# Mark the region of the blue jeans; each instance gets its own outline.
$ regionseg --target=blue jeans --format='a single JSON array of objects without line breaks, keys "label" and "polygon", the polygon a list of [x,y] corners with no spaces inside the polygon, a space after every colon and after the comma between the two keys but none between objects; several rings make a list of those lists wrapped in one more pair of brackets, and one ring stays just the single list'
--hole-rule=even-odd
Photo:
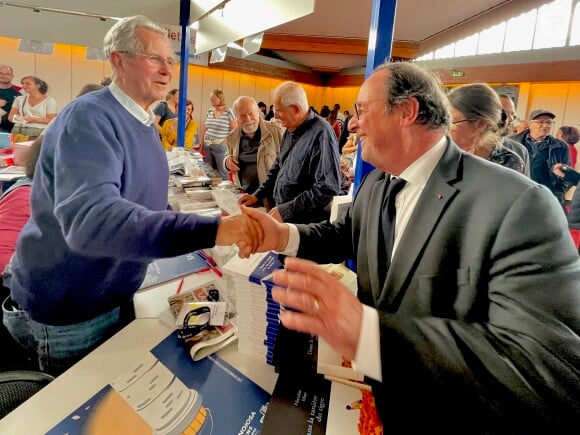
[{"label": "blue jeans", "polygon": [[119,330],[120,308],[116,308],[109,312],[87,321],[70,325],[60,325],[56,326],[43,324],[35,321],[29,317],[28,313],[14,306],[13,302],[9,296],[2,304],[4,325],[17,342],[25,349],[37,354],[40,370],[57,376],[77,362],[93,350]]},{"label": "blue jeans", "polygon": [[208,166],[212,167],[218,171],[223,180],[229,180],[229,171],[226,170],[224,166],[224,160],[227,149],[226,145],[217,144],[213,144],[210,146],[204,146],[205,162]]}]

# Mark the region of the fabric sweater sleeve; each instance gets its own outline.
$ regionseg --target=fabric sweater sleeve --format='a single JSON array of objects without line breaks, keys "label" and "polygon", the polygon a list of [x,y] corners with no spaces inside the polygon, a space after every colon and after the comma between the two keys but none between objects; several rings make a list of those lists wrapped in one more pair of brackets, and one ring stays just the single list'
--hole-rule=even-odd
[{"label": "fabric sweater sleeve", "polygon": [[[160,146],[151,141],[151,150],[146,149],[144,144],[137,142],[123,145],[105,114],[92,113],[90,117],[82,110],[69,110],[66,119],[59,122],[59,128],[49,130],[45,141],[55,143],[53,166],[59,166],[56,170],[49,168],[54,178],[54,212],[66,241],[72,250],[90,256],[111,256],[128,259],[138,256],[154,258],[174,256],[214,245],[219,218],[207,217],[172,212],[167,210],[166,181],[152,179],[153,174],[131,174],[127,167],[135,169],[135,165],[128,164],[127,159],[140,159],[139,153],[154,153],[159,158],[164,157]],[[134,120],[133,130],[149,129],[151,137],[155,139],[156,133],[152,127],[146,127]],[[132,177],[133,186],[141,187],[139,193],[127,192],[131,187],[125,180]],[[126,198],[132,194],[140,196],[138,202]]]}]

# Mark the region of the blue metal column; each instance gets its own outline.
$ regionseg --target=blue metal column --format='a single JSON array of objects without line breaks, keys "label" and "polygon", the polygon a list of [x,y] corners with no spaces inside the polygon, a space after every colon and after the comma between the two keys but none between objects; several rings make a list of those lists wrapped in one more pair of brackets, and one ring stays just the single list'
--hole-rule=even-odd
[{"label": "blue metal column", "polygon": [[190,35],[189,18],[190,20],[190,0],[180,0],[180,15],[181,37],[180,69],[179,90],[178,113],[178,132],[177,134],[179,147],[184,147],[185,135],[185,125],[186,121],[185,116],[185,111],[187,96],[187,82],[189,59]]},{"label": "blue metal column", "polygon": [[[396,7],[396,0],[373,0],[371,20],[365,78],[368,78],[376,67],[385,62],[385,60],[391,57],[391,50],[393,38]],[[357,151],[357,160],[354,181],[354,192],[356,192],[364,176],[374,168],[371,164],[363,161],[360,155],[361,151],[360,146]]]},{"label": "blue metal column", "polygon": [[[373,0],[372,12],[369,35],[369,41],[365,74],[365,79],[369,77],[377,66],[385,62],[386,59],[390,58],[394,30],[394,26],[396,7],[396,0]],[[356,193],[365,175],[374,168],[371,164],[362,160],[361,155],[361,147],[359,146],[357,150],[355,174],[353,184],[353,192]],[[351,259],[346,261],[347,267],[356,272],[355,262]]]}]

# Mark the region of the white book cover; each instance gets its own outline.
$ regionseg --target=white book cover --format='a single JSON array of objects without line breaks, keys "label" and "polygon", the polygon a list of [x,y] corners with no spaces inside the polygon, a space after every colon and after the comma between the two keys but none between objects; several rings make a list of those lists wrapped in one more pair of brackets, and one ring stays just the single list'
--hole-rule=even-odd
[{"label": "white book cover", "polygon": [[[354,370],[351,366],[350,361],[346,360],[327,343],[321,338],[318,339],[318,347],[317,371],[322,374],[335,377],[360,381],[364,380],[364,375]],[[352,291],[355,295],[357,290],[356,281],[356,274],[352,271],[342,264],[328,264],[323,266],[324,269]]]},{"label": "white book cover", "polygon": [[243,259],[238,256],[234,257],[224,265],[224,272],[234,274],[241,275],[248,278],[251,283],[260,284],[267,279],[275,270],[282,269],[283,265],[278,258],[278,254],[271,252],[253,254],[249,259]]}]

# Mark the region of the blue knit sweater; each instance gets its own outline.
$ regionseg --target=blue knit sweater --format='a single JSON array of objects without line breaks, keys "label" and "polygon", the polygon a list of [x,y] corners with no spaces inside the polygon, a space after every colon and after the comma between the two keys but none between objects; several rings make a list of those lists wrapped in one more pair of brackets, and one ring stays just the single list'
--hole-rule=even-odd
[{"label": "blue knit sweater", "polygon": [[131,298],[142,282],[149,262],[154,258],[175,256],[214,245],[219,219],[179,213],[168,210],[168,164],[154,126],[145,126],[120,105],[107,88],[76,99],[61,112],[47,131],[36,170],[31,195],[31,217],[21,232],[13,262],[13,276],[7,282],[14,300],[36,321],[53,325],[72,324],[88,320],[113,309]]}]

